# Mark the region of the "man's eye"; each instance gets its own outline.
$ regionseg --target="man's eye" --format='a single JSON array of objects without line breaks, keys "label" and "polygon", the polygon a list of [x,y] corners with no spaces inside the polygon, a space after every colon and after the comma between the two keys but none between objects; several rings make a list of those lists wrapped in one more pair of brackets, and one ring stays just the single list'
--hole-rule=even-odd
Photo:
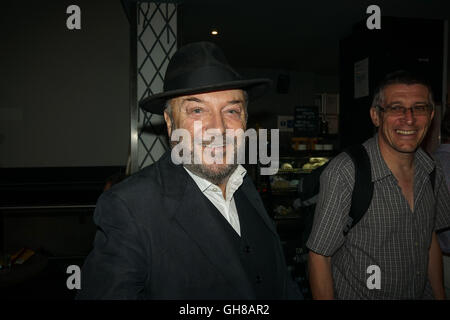
[{"label": "man's eye", "polygon": [[236,114],[240,114],[240,110],[232,109],[231,109],[227,111],[229,112],[227,113]]},{"label": "man's eye", "polygon": [[414,110],[419,111],[425,111],[427,107],[424,105],[416,105],[415,107],[414,105]]},{"label": "man's eye", "polygon": [[194,113],[198,114],[202,112],[202,109],[200,108],[195,108],[190,111],[193,113]]},{"label": "man's eye", "polygon": [[404,107],[399,105],[393,105],[395,106],[390,106],[391,111],[396,112],[404,109]]}]

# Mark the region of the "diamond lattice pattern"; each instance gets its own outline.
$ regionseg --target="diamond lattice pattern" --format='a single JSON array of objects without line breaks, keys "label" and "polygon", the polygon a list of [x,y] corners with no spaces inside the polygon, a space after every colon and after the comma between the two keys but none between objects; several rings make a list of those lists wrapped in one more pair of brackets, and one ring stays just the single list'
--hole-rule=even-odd
[{"label": "diamond lattice pattern", "polygon": [[[137,82],[138,102],[150,95],[162,92],[164,76],[169,60],[177,48],[177,8],[176,4],[168,3],[149,3],[138,3],[137,44]],[[159,115],[149,113],[139,109],[138,118],[138,160],[139,168],[142,168],[158,160],[161,156],[169,147],[167,141],[163,117]]]}]

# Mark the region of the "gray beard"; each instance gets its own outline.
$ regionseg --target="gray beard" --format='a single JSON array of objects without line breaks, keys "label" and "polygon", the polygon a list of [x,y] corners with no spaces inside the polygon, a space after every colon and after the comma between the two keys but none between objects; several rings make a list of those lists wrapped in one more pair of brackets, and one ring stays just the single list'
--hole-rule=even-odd
[{"label": "gray beard", "polygon": [[207,165],[197,164],[185,164],[184,166],[188,169],[193,173],[207,180],[216,185],[220,185],[226,182],[232,174],[238,165],[234,164],[227,165],[222,168],[218,171],[213,171],[209,169]]},{"label": "gray beard", "polygon": [[[207,180],[215,185],[219,185],[226,182],[238,166],[238,163],[233,164],[229,164],[225,165],[218,170],[212,170],[209,165],[201,164],[195,164],[194,161],[193,149],[191,152],[191,164],[183,164],[185,168],[186,168],[198,176]],[[171,150],[178,143],[175,141],[170,141]],[[235,155],[237,154],[237,150],[235,148]]]}]

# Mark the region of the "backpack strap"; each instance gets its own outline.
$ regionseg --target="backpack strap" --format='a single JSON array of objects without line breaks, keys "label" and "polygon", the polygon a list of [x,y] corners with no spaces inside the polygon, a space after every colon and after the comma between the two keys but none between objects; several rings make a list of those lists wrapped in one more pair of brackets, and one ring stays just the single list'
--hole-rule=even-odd
[{"label": "backpack strap", "polygon": [[344,235],[347,235],[351,228],[355,226],[361,219],[369,208],[372,199],[374,186],[372,180],[370,159],[366,150],[362,144],[360,144],[351,146],[345,150],[352,160],[355,168],[355,184],[353,190],[350,210],[349,214],[350,218],[344,230]]}]

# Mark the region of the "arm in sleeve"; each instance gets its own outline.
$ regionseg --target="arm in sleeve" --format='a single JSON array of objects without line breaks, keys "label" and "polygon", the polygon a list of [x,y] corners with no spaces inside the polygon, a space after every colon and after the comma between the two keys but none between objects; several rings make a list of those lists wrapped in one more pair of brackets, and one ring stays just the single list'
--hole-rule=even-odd
[{"label": "arm in sleeve", "polygon": [[146,259],[146,245],[141,231],[133,216],[123,200],[111,192],[105,192],[99,199],[94,215],[94,221],[98,227],[94,242],[93,249],[86,259],[81,272],[81,288],[76,299],[140,299],[149,269]]},{"label": "arm in sleeve", "polygon": [[354,166],[349,156],[343,153],[334,158],[324,171],[320,178],[320,190],[317,203],[312,230],[307,243],[307,247],[315,253],[325,256],[331,256],[343,245],[345,238],[343,231],[348,220],[353,186],[354,182]]},{"label": "arm in sleeve", "polygon": [[439,246],[438,240],[435,231],[432,234],[432,240],[429,252],[428,273],[428,277],[430,284],[432,288],[433,295],[435,299],[445,299],[445,292],[443,282],[443,265],[442,254],[441,250]]},{"label": "arm in sleeve", "polygon": [[436,185],[437,191],[435,192],[436,196],[436,210],[435,227],[435,231],[437,231],[448,228],[450,227],[450,195],[449,188],[446,184],[445,177],[444,178],[442,167],[437,162],[437,173],[436,171],[437,187]]}]

